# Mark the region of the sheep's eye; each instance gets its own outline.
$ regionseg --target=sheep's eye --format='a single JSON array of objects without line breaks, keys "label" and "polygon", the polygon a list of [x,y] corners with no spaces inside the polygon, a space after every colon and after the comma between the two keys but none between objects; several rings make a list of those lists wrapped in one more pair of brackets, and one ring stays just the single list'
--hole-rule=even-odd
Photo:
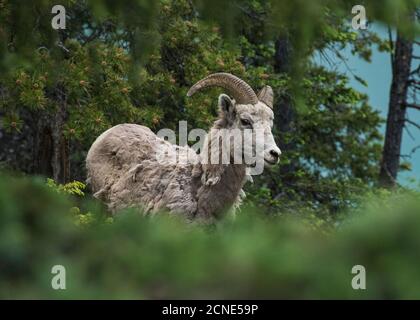
[{"label": "sheep's eye", "polygon": [[241,119],[241,124],[244,126],[251,126],[251,122],[247,119]]}]

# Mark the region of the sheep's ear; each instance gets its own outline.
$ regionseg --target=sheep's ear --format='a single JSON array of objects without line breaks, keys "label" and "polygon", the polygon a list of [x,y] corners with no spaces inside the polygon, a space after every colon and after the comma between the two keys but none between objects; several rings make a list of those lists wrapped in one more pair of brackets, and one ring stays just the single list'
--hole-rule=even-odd
[{"label": "sheep's ear", "polygon": [[230,98],[229,96],[225,94],[221,94],[219,97],[218,102],[220,110],[223,116],[228,120],[233,121],[234,118],[236,113],[235,102],[235,100]]},{"label": "sheep's ear", "polygon": [[257,96],[260,101],[266,104],[269,108],[273,109],[273,90],[271,86],[265,85],[260,91]]}]

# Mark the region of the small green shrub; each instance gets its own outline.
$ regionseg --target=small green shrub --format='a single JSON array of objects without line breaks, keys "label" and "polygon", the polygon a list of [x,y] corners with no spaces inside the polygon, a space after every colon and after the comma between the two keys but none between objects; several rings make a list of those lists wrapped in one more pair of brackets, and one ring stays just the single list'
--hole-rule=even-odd
[{"label": "small green shrub", "polygon": [[57,191],[57,192],[66,194],[79,196],[83,196],[85,195],[83,191],[86,187],[87,186],[83,183],[78,181],[74,181],[63,185],[64,184],[58,184],[52,179],[48,178],[47,181],[47,185]]}]

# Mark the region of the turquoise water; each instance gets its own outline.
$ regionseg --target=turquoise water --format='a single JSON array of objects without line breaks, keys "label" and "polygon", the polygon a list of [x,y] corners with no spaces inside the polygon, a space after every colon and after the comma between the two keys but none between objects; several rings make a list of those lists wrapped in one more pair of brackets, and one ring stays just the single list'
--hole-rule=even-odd
[{"label": "turquoise water", "polygon": [[[380,52],[374,47],[370,63],[363,60],[351,54],[351,50],[348,46],[341,54],[346,58],[346,63],[332,58],[333,62],[332,64],[315,57],[316,61],[330,68],[336,69],[348,75],[350,79],[350,85],[359,91],[365,93],[369,96],[369,101],[372,107],[380,111],[383,118],[386,119],[388,110],[389,94],[392,76],[391,65],[389,53]],[[412,165],[412,170],[407,172],[400,173],[398,179],[401,184],[414,186],[418,186],[418,182],[411,182],[412,177],[420,181],[420,147],[411,157],[410,159],[406,158]],[[401,154],[410,154],[413,149],[420,144],[420,130],[410,125],[407,127],[414,139],[408,134],[407,130],[404,130]],[[388,33],[386,27],[378,24],[372,24],[370,28],[384,38],[388,38]],[[408,109],[408,118],[420,124],[420,110]],[[367,88],[355,80],[352,73],[364,79],[367,83]],[[415,45],[414,54],[420,57],[420,45]],[[417,66],[420,60],[413,60],[413,69]],[[381,128],[383,135],[385,131],[385,123]]]}]

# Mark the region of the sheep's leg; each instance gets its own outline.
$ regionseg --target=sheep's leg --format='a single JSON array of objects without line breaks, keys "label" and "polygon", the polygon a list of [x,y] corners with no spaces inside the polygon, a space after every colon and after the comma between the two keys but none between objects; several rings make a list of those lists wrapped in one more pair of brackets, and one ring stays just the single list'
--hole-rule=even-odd
[{"label": "sheep's leg", "polygon": [[208,225],[206,226],[214,225],[216,222],[215,218],[212,216],[208,214],[202,212],[198,212],[195,216],[194,218],[194,222],[200,225]]},{"label": "sheep's leg", "polygon": [[129,171],[129,175],[132,175],[132,178],[133,182],[136,182],[136,176],[138,172],[142,168],[142,164],[137,164],[137,165],[130,169]]},{"label": "sheep's leg", "polygon": [[252,176],[250,175],[246,175],[245,178],[245,182],[248,182],[253,183],[254,182]]},{"label": "sheep's leg", "polygon": [[195,178],[200,177],[202,174],[203,173],[202,168],[200,164],[197,164],[193,166],[192,173],[192,177]]},{"label": "sheep's leg", "polygon": [[205,165],[201,179],[201,180],[204,185],[211,186],[216,184],[220,181],[224,170],[224,166],[222,165]]},{"label": "sheep's leg", "polygon": [[106,196],[108,193],[110,189],[110,185],[107,185],[95,193],[93,195],[94,198],[101,200],[106,200]]},{"label": "sheep's leg", "polygon": [[246,197],[246,193],[241,189],[238,196],[235,201],[232,207],[229,211],[230,214],[232,218],[235,218],[236,216],[237,211],[241,210],[240,209],[240,207],[243,201]]}]

